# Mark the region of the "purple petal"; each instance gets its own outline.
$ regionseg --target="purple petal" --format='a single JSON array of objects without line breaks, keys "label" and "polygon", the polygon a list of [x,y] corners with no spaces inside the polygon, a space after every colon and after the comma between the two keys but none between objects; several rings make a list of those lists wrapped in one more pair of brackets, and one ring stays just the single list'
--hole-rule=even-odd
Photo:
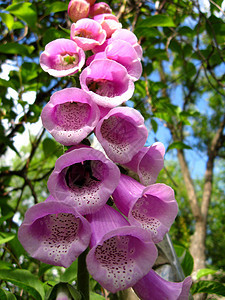
[{"label": "purple petal", "polygon": [[102,45],[96,46],[92,49],[92,52],[95,54],[100,52],[104,52],[107,46],[112,42],[111,38],[107,39],[105,41]]},{"label": "purple petal", "polygon": [[[114,293],[120,290],[126,289],[134,285],[137,281],[148,273],[154,263],[157,256],[157,250],[149,235],[141,228],[126,225],[126,220],[116,210],[106,205],[103,209],[88,218],[92,228],[92,243],[93,248],[89,252],[86,260],[89,273],[106,289]],[[97,243],[93,244],[93,239]]]},{"label": "purple petal", "polygon": [[99,120],[100,114],[99,110],[97,106],[92,100],[89,94],[82,90],[77,88],[67,88],[53,94],[47,104],[42,111],[41,116],[43,125],[52,135],[58,142],[68,146],[77,144],[81,142],[96,126]]},{"label": "purple petal", "polygon": [[141,183],[147,186],[155,182],[159,173],[163,167],[164,165],[164,159],[165,149],[163,144],[159,142],[155,142],[151,147],[145,147],[140,150],[132,159],[131,161],[125,164],[125,166],[126,166],[133,171],[138,173]]},{"label": "purple petal", "polygon": [[172,188],[164,184],[154,184],[149,186],[143,190],[142,197],[138,199],[130,211],[128,216],[129,222],[133,225],[140,226],[148,231],[152,233],[152,240],[156,243],[162,241],[164,236],[169,230],[174,221],[178,211],[178,206],[174,196],[174,192]]},{"label": "purple petal", "polygon": [[88,92],[92,96],[94,101],[99,105],[104,107],[108,107],[112,108],[123,103],[132,97],[134,90],[134,83],[130,78],[125,67],[118,63],[114,61],[106,59],[99,59],[93,61],[89,66],[84,69],[80,76],[80,81],[82,89]]},{"label": "purple petal", "polygon": [[178,206],[175,198],[173,189],[164,184],[154,184],[147,187],[142,186],[142,190],[140,183],[128,176],[121,174],[120,181],[116,189],[113,194],[113,198],[116,205],[124,215],[128,217],[130,224],[136,226],[141,227],[151,233],[152,240],[156,243],[160,242],[169,230],[178,212]]},{"label": "purple petal", "polygon": [[143,300],[158,300],[162,299],[173,300],[188,300],[189,296],[189,292],[192,282],[191,277],[187,277],[183,282],[170,282],[165,280],[158,275],[155,271],[151,270],[149,273],[134,285],[133,288],[138,297]]},{"label": "purple petal", "polygon": [[89,66],[93,60],[100,59],[106,59],[106,55],[105,52],[99,52],[87,58],[86,62],[86,66]]},{"label": "purple petal", "polygon": [[132,45],[136,52],[140,60],[142,57],[142,52],[143,54],[142,48],[138,43],[138,42],[137,38],[135,34],[129,30],[125,29],[118,29],[112,34],[111,39],[112,40],[122,40],[126,41]]},{"label": "purple petal", "polygon": [[111,59],[116,61],[121,64],[127,69],[128,73],[134,81],[138,80],[140,78],[142,71],[142,66],[140,61],[135,50],[134,49],[128,42],[121,40],[118,43],[118,40],[115,40],[107,46],[105,50],[106,56],[109,59]]},{"label": "purple petal", "polygon": [[30,208],[26,213],[24,221],[20,227],[18,233],[18,237],[25,250],[33,257],[45,263],[60,266],[68,267],[88,246],[90,239],[90,226],[87,220],[84,218],[71,206],[51,200],[37,204]]},{"label": "purple petal", "polygon": [[49,178],[48,183],[48,188],[50,192],[56,200],[65,202],[66,203],[71,203],[79,213],[86,214],[95,212],[105,205],[105,204],[117,185],[120,177],[120,172],[118,168],[115,164],[105,157],[103,153],[88,146],[82,146],[78,147],[76,146],[64,154],[56,160],[55,168]]},{"label": "purple petal", "polygon": [[104,149],[109,158],[115,162],[120,163],[124,163],[129,162],[132,158],[144,145],[147,139],[148,135],[148,131],[144,124],[144,119],[140,113],[136,110],[132,108],[126,107],[118,107],[110,110],[106,116],[101,119],[96,128],[96,136],[99,141]]},{"label": "purple petal", "polygon": [[109,13],[106,13],[102,14],[94,16],[94,20],[95,20],[100,23],[102,27],[105,31],[107,35],[107,38],[111,37],[112,34],[118,29],[122,28],[122,24],[120,22],[119,24],[118,18],[114,15]]},{"label": "purple petal", "polygon": [[86,18],[84,18],[72,24],[71,29],[71,40],[75,41],[79,47],[86,51],[91,49],[98,45],[102,45],[104,42],[106,38],[106,34],[105,30],[103,30],[100,24],[94,20]]},{"label": "purple petal", "polygon": [[65,39],[57,39],[47,44],[44,51],[40,57],[40,64],[43,70],[53,76],[57,77],[61,77],[71,75],[77,72],[81,69],[85,62],[85,56],[84,52],[81,48],[77,46],[78,45],[69,39]]},{"label": "purple petal", "polygon": [[123,174],[121,174],[120,178],[119,183],[114,191],[112,195],[115,203],[118,209],[119,209],[127,218],[130,210],[138,199],[142,196],[142,191],[143,193],[144,186],[132,178]]}]

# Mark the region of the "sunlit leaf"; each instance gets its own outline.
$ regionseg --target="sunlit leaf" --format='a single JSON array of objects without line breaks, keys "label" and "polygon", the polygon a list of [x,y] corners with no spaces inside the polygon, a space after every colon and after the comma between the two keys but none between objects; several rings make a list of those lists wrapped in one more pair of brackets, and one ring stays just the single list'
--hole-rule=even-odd
[{"label": "sunlit leaf", "polygon": [[175,142],[174,142],[169,145],[167,149],[167,153],[169,150],[176,149],[180,149],[178,150],[185,149],[192,149],[191,147],[184,143],[179,141]]},{"label": "sunlit leaf", "polygon": [[220,295],[221,296],[225,296],[225,285],[221,283],[214,281],[209,281],[203,280],[196,283],[194,283],[191,289],[192,294],[203,293]]},{"label": "sunlit leaf", "polygon": [[16,43],[6,43],[8,44],[4,44],[0,45],[0,53],[11,54],[15,54],[25,56],[23,55],[28,56],[33,52],[34,48],[33,46],[29,46]]},{"label": "sunlit leaf", "polygon": [[31,27],[34,29],[36,25],[37,17],[36,11],[34,9],[32,5],[32,3],[26,2],[21,2],[19,3],[13,4],[7,7],[6,10],[10,12],[14,15],[20,19],[24,21]]},{"label": "sunlit leaf", "polygon": [[14,22],[14,19],[12,15],[7,13],[0,13],[0,16],[2,20],[6,25],[8,27],[9,31],[12,30]]},{"label": "sunlit leaf", "polygon": [[11,233],[0,232],[0,244],[3,244],[8,242],[14,238],[15,236],[15,234]]},{"label": "sunlit leaf", "polygon": [[50,13],[54,13],[62,11],[67,11],[68,7],[68,4],[63,2],[57,1],[56,1],[52,3],[48,5],[47,4],[47,8],[45,12],[45,15],[49,15]]},{"label": "sunlit leaf", "polygon": [[204,269],[200,269],[197,273],[197,279],[199,279],[204,276],[206,276],[210,274],[214,274],[218,271],[206,268]]},{"label": "sunlit leaf", "polygon": [[29,271],[25,270],[21,270],[17,269],[17,270],[10,271],[12,270],[0,270],[0,279],[6,281],[8,281],[21,288],[25,290],[37,300],[41,300],[44,299],[44,289],[42,283],[32,274]]},{"label": "sunlit leaf", "polygon": [[3,222],[11,218],[12,216],[13,218],[14,213],[12,210],[10,213],[9,211],[6,215],[2,216],[1,215],[0,221],[0,225],[4,223]]},{"label": "sunlit leaf", "polygon": [[103,300],[106,298],[96,293],[92,292],[90,292],[90,300]]},{"label": "sunlit leaf", "polygon": [[184,247],[180,245],[174,245],[174,248],[181,264],[183,271],[185,275],[185,276],[189,276],[192,272],[193,270],[194,262],[193,258],[188,250]]},{"label": "sunlit leaf", "polygon": [[175,25],[173,21],[170,16],[160,14],[158,15],[154,15],[140,21],[137,25],[136,29],[139,29],[139,27],[145,27],[143,28],[150,27],[158,27],[156,26],[165,27],[175,27]]}]

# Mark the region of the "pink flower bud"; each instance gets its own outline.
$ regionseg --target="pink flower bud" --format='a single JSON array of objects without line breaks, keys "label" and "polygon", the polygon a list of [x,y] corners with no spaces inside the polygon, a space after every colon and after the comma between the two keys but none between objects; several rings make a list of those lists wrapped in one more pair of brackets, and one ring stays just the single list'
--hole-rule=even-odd
[{"label": "pink flower bud", "polygon": [[85,18],[87,17],[89,13],[90,5],[87,1],[83,0],[72,0],[69,2],[68,9],[68,14],[70,18],[73,22],[75,22],[80,19]]},{"label": "pink flower bud", "polygon": [[112,11],[108,4],[104,2],[101,2],[97,3],[90,7],[89,17],[93,17],[100,14],[111,14],[112,12]]},{"label": "pink flower bud", "polygon": [[86,0],[90,5],[94,5],[94,4],[96,0]]}]

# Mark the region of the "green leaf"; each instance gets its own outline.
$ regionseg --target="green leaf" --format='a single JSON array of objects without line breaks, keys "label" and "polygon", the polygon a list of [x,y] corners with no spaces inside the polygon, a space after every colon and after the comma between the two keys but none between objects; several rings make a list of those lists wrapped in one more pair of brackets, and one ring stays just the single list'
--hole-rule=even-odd
[{"label": "green leaf", "polygon": [[5,221],[9,219],[14,216],[14,212],[12,211],[6,214],[6,215],[1,217],[0,220],[0,225],[2,225],[4,221]]},{"label": "green leaf", "polygon": [[184,70],[187,77],[189,78],[195,75],[196,73],[196,69],[194,64],[190,62],[187,62],[184,66]]},{"label": "green leaf", "polygon": [[25,26],[21,21],[17,21],[15,22],[14,23],[12,28],[13,30],[17,29],[21,29],[25,27]]},{"label": "green leaf", "polygon": [[22,65],[21,70],[22,80],[23,78],[23,83],[25,83],[31,80],[36,78],[38,75],[38,65],[35,63],[24,62]]},{"label": "green leaf", "polygon": [[197,279],[199,279],[204,276],[206,276],[210,274],[214,274],[218,271],[206,268],[204,269],[200,269],[197,273]]},{"label": "green leaf", "polygon": [[45,263],[41,263],[39,269],[38,276],[41,277],[45,272],[53,267],[52,265],[46,264]]},{"label": "green leaf", "polygon": [[5,291],[2,289],[0,289],[0,299],[3,300],[7,300],[7,297]]},{"label": "green leaf", "polygon": [[181,264],[183,271],[185,275],[185,276],[189,276],[191,274],[193,270],[194,262],[193,258],[188,250],[184,247],[183,246],[174,244],[174,247],[177,255]]},{"label": "green leaf", "polygon": [[33,46],[29,46],[16,43],[6,43],[8,44],[4,44],[0,45],[0,53],[11,54],[15,54],[28,56],[33,52],[34,48]]},{"label": "green leaf", "polygon": [[158,126],[157,122],[153,119],[151,119],[151,122],[152,128],[155,134],[157,132]]},{"label": "green leaf", "polygon": [[11,263],[9,262],[8,262],[1,260],[0,263],[0,269],[8,269],[9,270],[13,268]]},{"label": "green leaf", "polygon": [[193,285],[191,288],[191,290],[192,294],[201,293],[214,294],[222,296],[225,296],[225,285],[221,283],[213,281],[204,281],[204,280],[193,284]]},{"label": "green leaf", "polygon": [[45,12],[45,15],[49,15],[50,13],[54,13],[62,11],[67,11],[68,7],[68,5],[69,4],[65,3],[59,1],[57,1],[55,2],[48,5],[47,4],[47,8]]},{"label": "green leaf", "polygon": [[19,269],[11,271],[12,270],[0,270],[0,279],[6,281],[8,281],[17,286],[25,290],[37,300],[40,300],[44,299],[44,289],[42,283],[32,274],[29,271],[25,270],[17,270]]},{"label": "green leaf", "polygon": [[51,28],[49,29],[44,33],[43,38],[43,45],[45,45],[52,41],[56,39],[63,38],[67,38],[69,39],[70,37],[68,33],[66,33],[62,30],[58,30],[54,28]]},{"label": "green leaf", "polygon": [[55,142],[56,141],[50,138],[45,138],[45,140],[44,140],[42,145],[45,157],[47,158],[53,155],[56,155],[57,157],[62,154],[60,150],[61,148],[61,144],[59,147],[59,144]]},{"label": "green leaf", "polygon": [[34,29],[35,29],[37,20],[37,16],[36,12],[32,6],[32,3],[26,2],[21,2],[19,3],[10,5],[5,9],[10,12],[14,15],[20,19],[24,21],[31,27]]},{"label": "green leaf", "polygon": [[98,294],[91,291],[90,294],[90,300],[103,300],[106,298]]},{"label": "green leaf", "polygon": [[178,29],[178,33],[181,35],[185,35],[189,37],[193,37],[195,33],[195,31],[189,27],[187,26],[183,26]]},{"label": "green leaf", "polygon": [[72,296],[74,300],[81,300],[82,298],[82,297],[81,293],[77,290],[71,285],[67,284],[67,287],[69,291],[71,296]]},{"label": "green leaf", "polygon": [[160,31],[156,28],[152,27],[153,28],[145,27],[139,27],[141,28],[136,28],[135,31],[136,34],[143,36],[146,38],[154,37],[158,36],[162,36],[161,35]]},{"label": "green leaf", "polygon": [[5,291],[7,298],[7,300],[17,300],[16,296],[13,294],[7,291]]},{"label": "green leaf", "polygon": [[14,239],[9,242],[10,248],[14,255],[14,256],[19,257],[22,255],[27,255],[23,247],[19,241],[18,238],[17,234]]},{"label": "green leaf", "polygon": [[19,153],[13,144],[14,143],[5,136],[1,136],[1,140],[5,145],[10,147],[15,153],[16,151],[16,153],[20,158],[20,154]]},{"label": "green leaf", "polygon": [[182,142],[178,141],[176,142],[174,142],[169,145],[167,149],[167,153],[169,150],[176,149],[180,149],[178,150],[183,149],[192,149],[191,147]]},{"label": "green leaf", "polygon": [[160,49],[152,47],[148,47],[145,52],[148,57],[148,58],[153,59],[162,60],[166,60],[168,61],[169,59],[167,55],[167,53],[164,49]]},{"label": "green leaf", "polygon": [[76,280],[77,276],[77,260],[73,262],[70,267],[69,266],[61,276],[61,278],[60,278],[62,282],[71,282],[75,280]]},{"label": "green leaf", "polygon": [[146,28],[161,26],[159,27],[174,27],[176,26],[171,18],[172,17],[170,17],[166,15],[154,15],[140,21],[137,25],[137,29],[139,29],[139,27],[143,27]]},{"label": "green leaf", "polygon": [[48,291],[46,294],[45,299],[48,300],[55,300],[57,296],[58,293],[60,292],[64,293],[64,297],[67,298],[65,297],[76,300],[81,300],[81,295],[74,287],[69,284],[62,282],[60,282],[50,289]]},{"label": "green leaf", "polygon": [[146,91],[145,82],[140,80],[138,81],[137,81],[135,85],[135,89],[134,93],[139,95],[141,97],[145,97],[146,95]]},{"label": "green leaf", "polygon": [[7,13],[0,13],[0,17],[1,17],[3,22],[5,23],[9,30],[10,31],[12,30],[14,22],[14,19],[12,15]]},{"label": "green leaf", "polygon": [[0,232],[0,244],[2,244],[6,243],[15,238],[15,234],[12,233]]},{"label": "green leaf", "polygon": [[1,78],[0,79],[0,86],[5,87],[12,87],[10,80],[8,80],[8,81]]}]

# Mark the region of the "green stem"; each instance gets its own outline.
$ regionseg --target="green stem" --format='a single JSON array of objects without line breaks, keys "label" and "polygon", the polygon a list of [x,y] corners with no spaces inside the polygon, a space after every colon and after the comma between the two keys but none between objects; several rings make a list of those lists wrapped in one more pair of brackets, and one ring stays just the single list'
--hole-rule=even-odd
[{"label": "green stem", "polygon": [[86,264],[86,256],[88,252],[88,249],[86,249],[78,258],[78,266],[77,283],[77,287],[82,296],[82,300],[89,300],[89,275]]}]

